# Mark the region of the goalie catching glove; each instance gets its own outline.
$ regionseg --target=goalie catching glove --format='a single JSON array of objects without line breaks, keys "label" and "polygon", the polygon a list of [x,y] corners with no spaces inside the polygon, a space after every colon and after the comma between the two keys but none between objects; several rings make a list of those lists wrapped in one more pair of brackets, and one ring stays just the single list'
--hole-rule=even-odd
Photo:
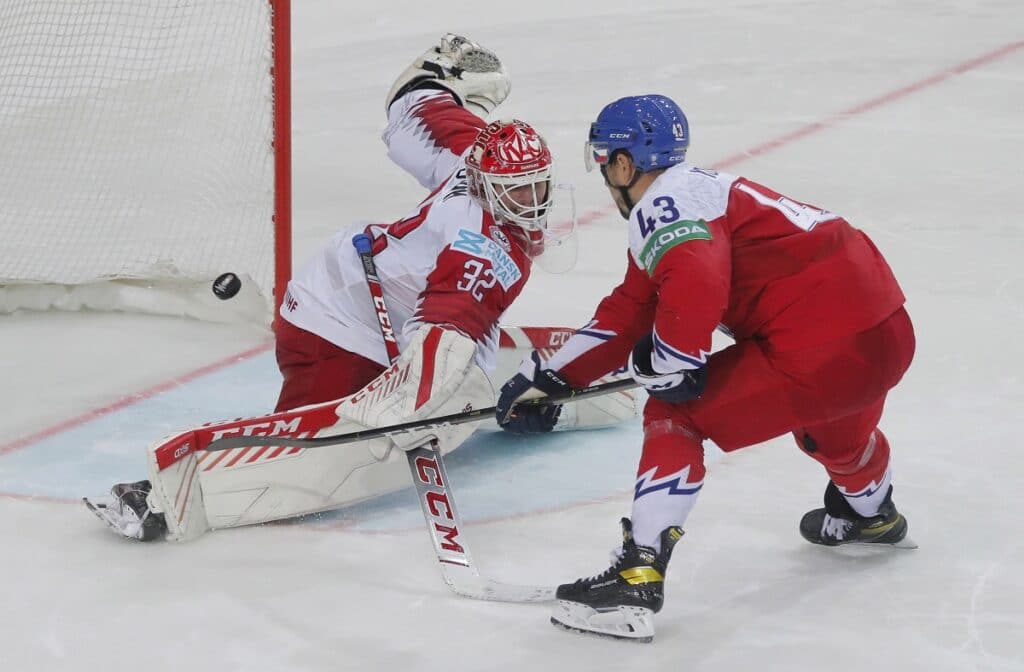
[{"label": "goalie catching glove", "polygon": [[538,353],[534,350],[528,358],[523,362],[518,373],[502,386],[495,409],[495,415],[498,423],[504,431],[517,434],[540,433],[550,432],[558,421],[562,408],[560,404],[525,405],[518,402],[534,398],[571,391],[571,386],[559,376],[557,372],[543,367]]},{"label": "goalie catching glove", "polygon": [[389,109],[395,100],[409,91],[418,88],[435,88],[447,90],[455,96],[459,104],[482,117],[487,117],[508,95],[511,87],[509,78],[500,61],[495,54],[477,43],[464,37],[449,33],[443,36],[439,45],[429,49],[402,73],[393,84],[386,97],[385,108]]}]

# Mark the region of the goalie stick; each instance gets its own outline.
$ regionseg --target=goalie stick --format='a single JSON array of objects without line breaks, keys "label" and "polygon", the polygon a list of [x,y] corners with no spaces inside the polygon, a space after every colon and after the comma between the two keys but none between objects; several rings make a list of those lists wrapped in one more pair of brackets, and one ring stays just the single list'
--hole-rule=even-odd
[{"label": "goalie stick", "polygon": [[[554,600],[554,588],[505,584],[482,577],[473,562],[466,541],[459,538],[462,525],[450,488],[439,445],[435,439],[428,443],[406,452],[407,459],[430,536],[435,549],[444,581],[456,594],[476,599],[510,602],[531,602]],[[352,242],[361,260],[390,362],[395,362],[400,354],[373,257],[371,239],[365,234],[357,234]]]}]

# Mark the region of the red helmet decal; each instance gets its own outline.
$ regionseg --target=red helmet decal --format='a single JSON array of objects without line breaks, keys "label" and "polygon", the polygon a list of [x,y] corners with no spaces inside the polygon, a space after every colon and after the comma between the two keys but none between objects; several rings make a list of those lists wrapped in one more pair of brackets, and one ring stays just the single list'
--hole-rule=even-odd
[{"label": "red helmet decal", "polygon": [[494,122],[480,132],[469,158],[471,163],[485,173],[511,175],[543,168],[551,164],[551,154],[546,144],[538,133],[529,125],[516,119],[510,122]]},{"label": "red helmet decal", "polygon": [[528,133],[522,128],[514,127],[501,134],[495,146],[495,153],[498,159],[507,163],[523,163],[535,161],[543,154],[544,148],[538,136],[534,133]]},{"label": "red helmet decal", "polygon": [[466,164],[470,195],[498,221],[522,228],[542,230],[546,225],[546,218],[553,201],[553,159],[549,148],[541,136],[530,125],[518,120],[493,122],[480,131],[466,159]]}]

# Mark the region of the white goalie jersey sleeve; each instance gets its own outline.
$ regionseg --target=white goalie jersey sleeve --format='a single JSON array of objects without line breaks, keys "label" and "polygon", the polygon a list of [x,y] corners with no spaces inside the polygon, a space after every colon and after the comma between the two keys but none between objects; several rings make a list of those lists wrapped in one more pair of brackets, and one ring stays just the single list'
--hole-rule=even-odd
[{"label": "white goalie jersey sleeve", "polygon": [[415,178],[423,186],[430,190],[437,189],[461,164],[461,157],[470,147],[485,124],[483,120],[458,104],[450,92],[433,89],[411,91],[394,102],[389,109],[387,126],[382,135],[392,161]]}]

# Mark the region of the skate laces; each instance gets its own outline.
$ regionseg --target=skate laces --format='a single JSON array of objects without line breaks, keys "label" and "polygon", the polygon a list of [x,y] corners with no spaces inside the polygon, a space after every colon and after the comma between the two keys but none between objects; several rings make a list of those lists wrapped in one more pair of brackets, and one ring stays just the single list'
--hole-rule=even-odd
[{"label": "skate laces", "polygon": [[617,575],[626,560],[626,552],[625,544],[622,546],[614,548],[609,552],[609,560],[611,564],[609,568],[598,574],[578,579],[573,583],[578,584],[584,584],[600,582]]},{"label": "skate laces", "polygon": [[836,517],[826,514],[823,522],[822,533],[822,537],[830,537],[839,540],[844,540],[854,524],[852,521],[842,518]]}]

